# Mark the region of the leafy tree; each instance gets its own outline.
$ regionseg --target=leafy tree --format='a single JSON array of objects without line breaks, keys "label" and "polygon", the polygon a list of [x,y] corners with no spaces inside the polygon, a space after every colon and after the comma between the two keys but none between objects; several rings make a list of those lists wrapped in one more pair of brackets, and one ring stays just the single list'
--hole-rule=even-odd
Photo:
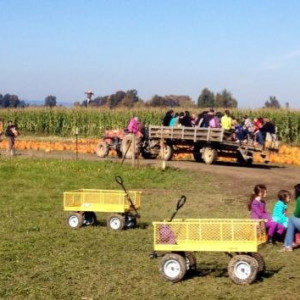
[{"label": "leafy tree", "polygon": [[280,108],[280,104],[278,100],[277,100],[275,96],[271,96],[268,98],[270,99],[265,102],[265,106],[263,107],[268,108],[274,108],[278,109]]},{"label": "leafy tree", "polygon": [[20,101],[17,95],[12,95],[10,96],[9,105],[10,107],[14,107],[14,108],[18,107],[18,106],[20,102]]},{"label": "leafy tree", "polygon": [[215,98],[214,93],[209,90],[208,88],[204,88],[198,98],[197,106],[199,107],[203,107],[207,108],[210,107],[214,107],[215,105]]},{"label": "leafy tree", "polygon": [[140,100],[138,96],[137,92],[134,88],[133,90],[129,90],[127,91],[125,96],[122,100],[122,105],[129,107],[133,107],[135,103],[136,103]]},{"label": "leafy tree", "polygon": [[2,105],[5,109],[6,108],[10,106],[10,100],[11,96],[10,94],[6,94],[3,96]]},{"label": "leafy tree", "polygon": [[2,106],[3,99],[3,95],[1,93],[0,95],[0,106]]},{"label": "leafy tree", "polygon": [[45,99],[45,104],[43,105],[47,106],[52,107],[56,106],[57,102],[56,101],[56,97],[52,95],[48,95]]},{"label": "leafy tree", "polygon": [[220,93],[217,93],[215,101],[215,105],[216,107],[231,108],[236,108],[238,104],[237,100],[232,96],[231,92],[225,89]]}]

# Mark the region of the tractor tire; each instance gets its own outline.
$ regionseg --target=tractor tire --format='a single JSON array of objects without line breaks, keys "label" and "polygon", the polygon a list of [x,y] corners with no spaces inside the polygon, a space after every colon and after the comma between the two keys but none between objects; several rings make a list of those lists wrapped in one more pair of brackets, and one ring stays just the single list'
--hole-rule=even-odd
[{"label": "tractor tire", "polygon": [[203,150],[202,154],[202,158],[206,164],[213,164],[217,159],[217,150],[211,147],[204,147]]},{"label": "tractor tire", "polygon": [[81,227],[82,226],[84,221],[83,216],[82,214],[76,212],[71,212],[67,218],[67,225],[73,229],[77,229]]},{"label": "tractor tire", "polygon": [[203,162],[202,153],[200,152],[202,147],[201,145],[196,144],[194,147],[193,151],[193,155],[196,162]]},{"label": "tractor tire", "polygon": [[194,254],[195,253],[189,252],[185,252],[185,256],[187,264],[187,269],[192,272],[196,271],[197,267],[197,263],[196,258]]},{"label": "tractor tire", "polygon": [[187,271],[187,263],[185,258],[179,254],[171,253],[167,253],[169,254],[165,254],[161,260],[160,265],[160,272],[165,279],[172,282],[178,282],[183,279]]},{"label": "tractor tire", "polygon": [[112,214],[114,215],[110,215],[107,219],[107,227],[112,230],[119,231],[124,229],[125,225],[125,220],[124,216],[123,216],[119,214]]},{"label": "tractor tire", "polygon": [[96,155],[101,158],[103,158],[107,156],[108,156],[109,151],[109,147],[107,143],[104,141],[100,141],[102,142],[99,142],[96,148]]},{"label": "tractor tire", "polygon": [[259,253],[257,252],[255,253],[256,252],[250,254],[250,255],[257,260],[258,264],[258,272],[261,273],[265,272],[266,268],[265,262],[263,256]]},{"label": "tractor tire", "polygon": [[83,215],[83,219],[84,219],[83,223],[85,226],[89,226],[94,225],[97,221],[96,214],[93,212],[84,212]]},{"label": "tractor tire", "polygon": [[164,147],[164,152],[162,148],[160,151],[160,155],[163,160],[167,161],[171,160],[174,153],[174,150],[172,146],[167,144],[165,144]]},{"label": "tractor tire", "polygon": [[156,159],[158,155],[159,154],[149,152],[144,150],[145,149],[141,149],[141,154],[144,159]]},{"label": "tractor tire", "polygon": [[258,262],[255,258],[249,255],[235,255],[230,261],[228,265],[228,272],[229,276],[234,283],[241,285],[250,284],[256,279],[259,267]]},{"label": "tractor tire", "polygon": [[135,150],[134,147],[133,143],[134,135],[132,134],[127,134],[122,141],[121,146],[121,148],[122,156],[128,159],[132,158],[134,154],[136,156],[138,155],[139,143],[140,138],[135,137]]}]

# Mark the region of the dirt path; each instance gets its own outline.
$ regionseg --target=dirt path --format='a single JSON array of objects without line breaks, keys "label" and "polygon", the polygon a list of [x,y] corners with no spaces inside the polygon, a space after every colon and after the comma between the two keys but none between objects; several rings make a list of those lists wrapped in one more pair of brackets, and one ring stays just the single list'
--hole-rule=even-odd
[{"label": "dirt path", "polygon": [[[266,184],[269,188],[270,191],[274,193],[280,189],[287,189],[292,190],[292,188],[295,184],[300,182],[300,168],[295,166],[279,165],[274,165],[256,164],[250,168],[244,167],[240,167],[233,163],[218,163],[214,165],[208,165],[201,163],[197,163],[193,161],[171,161],[167,163],[167,166],[194,172],[198,176],[202,176],[206,174],[211,174],[217,179],[216,182],[220,187],[224,186],[225,190],[231,190],[235,193],[244,194],[249,192],[255,184],[260,183]],[[66,152],[51,152],[47,153],[42,151],[27,150],[29,151],[19,151],[19,155],[24,157],[51,158],[66,160],[73,160],[77,158],[74,153]],[[149,160],[139,159],[138,162],[141,165],[147,165],[155,167],[161,167],[161,160]],[[77,155],[79,159],[96,161],[100,161],[100,159],[93,154],[80,154]],[[121,161],[118,159],[112,158],[102,159],[102,160]],[[126,160],[125,163],[131,163],[131,160]]]}]

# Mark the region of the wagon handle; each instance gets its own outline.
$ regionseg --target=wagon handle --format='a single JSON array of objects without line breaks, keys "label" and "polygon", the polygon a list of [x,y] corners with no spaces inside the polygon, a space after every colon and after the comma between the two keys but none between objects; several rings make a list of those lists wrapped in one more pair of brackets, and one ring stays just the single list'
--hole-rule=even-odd
[{"label": "wagon handle", "polygon": [[181,209],[184,205],[186,201],[186,199],[187,199],[185,195],[182,195],[180,199],[179,199],[177,203],[176,208],[169,221],[170,223],[173,220],[179,209]]},{"label": "wagon handle", "polygon": [[115,179],[117,183],[121,185],[125,192],[127,193],[123,183],[123,181],[122,177],[117,175],[116,177],[115,175]]},{"label": "wagon handle", "polygon": [[121,176],[117,175],[116,177],[115,175],[115,179],[117,183],[121,186],[124,191],[126,195],[126,197],[129,202],[135,213],[137,218],[140,218],[140,216],[133,202],[124,185],[124,182]]}]

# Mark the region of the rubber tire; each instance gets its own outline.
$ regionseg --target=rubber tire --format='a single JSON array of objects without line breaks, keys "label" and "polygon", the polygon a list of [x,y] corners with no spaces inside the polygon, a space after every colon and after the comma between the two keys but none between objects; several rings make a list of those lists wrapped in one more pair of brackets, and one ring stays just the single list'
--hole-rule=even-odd
[{"label": "rubber tire", "polygon": [[[126,157],[125,158],[129,159],[133,157],[133,155],[138,155],[138,149],[139,139],[140,138],[136,137],[135,142],[135,149],[133,149],[133,134],[127,134],[122,141],[121,146],[122,157],[124,157],[125,153],[126,153]],[[129,145],[129,143],[131,143],[130,146]],[[129,146],[129,150],[128,147]],[[128,151],[126,150],[128,149]],[[126,152],[127,151],[127,154]]]},{"label": "rubber tire", "polygon": [[159,154],[154,154],[150,152],[147,152],[142,149],[141,150],[141,154],[144,159],[156,159],[158,155]]},{"label": "rubber tire", "polygon": [[[84,219],[83,220],[83,215],[81,213],[73,212],[69,214],[66,220],[68,226],[73,229],[77,229],[81,227],[82,227]],[[70,218],[76,216],[78,220],[78,223],[76,227],[72,227],[69,223]]]},{"label": "rubber tire", "polygon": [[165,153],[162,153],[162,148],[160,151],[160,155],[163,160],[169,161],[171,160],[174,153],[174,150],[172,146],[167,144],[165,144],[165,149],[166,149]]},{"label": "rubber tire", "polygon": [[212,164],[216,161],[217,157],[217,150],[211,147],[205,147],[203,148],[202,157],[203,161],[207,164]]},{"label": "rubber tire", "polygon": [[[137,219],[136,217],[132,215],[127,215],[129,216],[125,216],[125,227],[128,229],[132,229],[137,227]],[[128,217],[132,218],[131,219],[131,221],[133,224],[132,226],[128,226]]]},{"label": "rubber tire", "polygon": [[263,257],[260,253],[256,252],[254,252],[250,254],[251,256],[257,260],[258,264],[258,272],[261,273],[265,272],[266,268],[265,262]]},{"label": "rubber tire", "polygon": [[185,257],[187,262],[188,268],[188,270],[192,272],[196,271],[197,267],[197,261],[195,256],[194,253],[190,252],[185,252]]},{"label": "rubber tire", "polygon": [[[107,227],[111,230],[119,231],[124,229],[125,227],[125,217],[119,214],[113,214],[109,216],[108,215],[107,222]],[[112,228],[110,223],[113,218],[117,218],[120,222],[120,226],[117,228]]]},{"label": "rubber tire", "polygon": [[[236,255],[229,261],[228,268],[228,272],[229,276],[233,282],[240,285],[251,284],[256,279],[258,271],[259,266],[258,265],[258,261],[253,257],[249,255]],[[235,273],[234,270],[235,265],[240,261],[243,261],[249,264],[251,269],[251,273],[250,274],[247,278],[243,279],[238,278]]]},{"label": "rubber tire", "polygon": [[109,147],[107,143],[104,141],[100,141],[102,142],[99,142],[96,148],[96,155],[101,158],[103,158],[107,156],[108,156],[109,151]]},{"label": "rubber tire", "polygon": [[[166,253],[162,258],[160,262],[160,266],[159,270],[162,276],[167,280],[176,283],[174,282],[178,282],[183,279],[187,271],[187,265],[186,260],[182,255],[173,253]],[[179,274],[175,277],[171,277],[167,276],[164,272],[164,265],[170,260],[174,260],[178,262],[180,266],[180,270]]]},{"label": "rubber tire", "polygon": [[[84,225],[89,226],[90,226],[94,225],[97,221],[96,214],[93,212],[85,212],[83,213]],[[86,223],[86,219],[89,219],[87,218],[91,219],[88,225]]]},{"label": "rubber tire", "polygon": [[196,144],[194,147],[193,151],[193,155],[196,162],[203,162],[202,153],[200,151],[202,147],[201,146]]}]

